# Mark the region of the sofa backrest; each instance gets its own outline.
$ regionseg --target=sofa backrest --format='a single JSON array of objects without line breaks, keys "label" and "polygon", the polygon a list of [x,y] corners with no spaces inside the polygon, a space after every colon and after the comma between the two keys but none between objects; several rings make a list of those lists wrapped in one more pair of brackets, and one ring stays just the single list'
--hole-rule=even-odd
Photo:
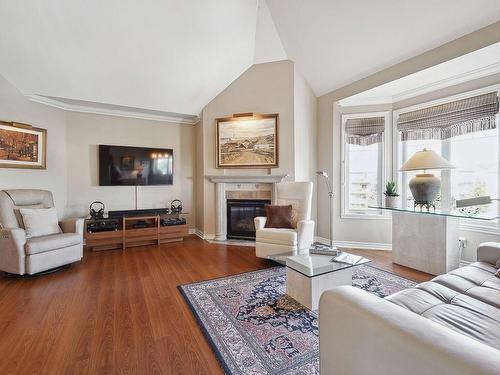
[{"label": "sofa backrest", "polygon": [[28,189],[13,189],[11,190],[4,190],[0,191],[0,224],[5,228],[25,228],[19,210],[21,208],[50,208],[54,207],[54,203],[52,193],[46,190]]}]

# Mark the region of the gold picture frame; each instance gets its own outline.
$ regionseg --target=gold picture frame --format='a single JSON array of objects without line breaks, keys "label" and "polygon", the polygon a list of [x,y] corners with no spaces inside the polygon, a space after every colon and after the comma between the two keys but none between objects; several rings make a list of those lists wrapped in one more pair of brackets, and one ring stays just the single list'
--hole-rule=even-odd
[{"label": "gold picture frame", "polygon": [[279,114],[262,114],[245,113],[241,114],[236,114],[231,117],[220,118],[216,119],[216,164],[217,168],[250,168],[254,169],[277,168],[279,165],[279,140],[278,136],[279,118]]},{"label": "gold picture frame", "polygon": [[0,168],[13,168],[36,169],[46,169],[47,130],[34,127],[28,124],[13,122],[0,121]]}]

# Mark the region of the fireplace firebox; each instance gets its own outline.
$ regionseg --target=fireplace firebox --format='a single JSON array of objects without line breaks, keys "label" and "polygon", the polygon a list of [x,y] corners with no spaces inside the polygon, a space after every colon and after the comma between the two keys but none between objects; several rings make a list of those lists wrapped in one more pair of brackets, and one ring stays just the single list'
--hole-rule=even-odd
[{"label": "fireplace firebox", "polygon": [[256,232],[254,224],[254,218],[260,216],[266,216],[265,211],[265,205],[271,203],[270,200],[258,199],[260,200],[249,199],[251,200],[243,199],[227,199],[227,239],[237,239],[254,240]]}]

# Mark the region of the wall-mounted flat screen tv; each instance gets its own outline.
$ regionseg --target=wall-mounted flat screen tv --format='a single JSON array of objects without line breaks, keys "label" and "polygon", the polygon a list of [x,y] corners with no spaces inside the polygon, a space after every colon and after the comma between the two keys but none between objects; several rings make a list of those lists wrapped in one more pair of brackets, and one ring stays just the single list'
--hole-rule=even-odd
[{"label": "wall-mounted flat screen tv", "polygon": [[124,146],[99,145],[99,185],[104,186],[127,185],[173,185],[173,150],[169,149],[138,147]]}]

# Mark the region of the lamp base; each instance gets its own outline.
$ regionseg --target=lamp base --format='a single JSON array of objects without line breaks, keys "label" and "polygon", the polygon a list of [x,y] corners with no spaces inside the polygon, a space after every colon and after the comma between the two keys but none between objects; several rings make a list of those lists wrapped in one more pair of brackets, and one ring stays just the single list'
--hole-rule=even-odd
[{"label": "lamp base", "polygon": [[414,209],[418,208],[419,206],[421,211],[424,207],[428,210],[426,211],[430,211],[431,206],[435,212],[436,208],[434,203],[426,202],[420,202],[414,201]]},{"label": "lamp base", "polygon": [[432,174],[418,174],[410,180],[409,185],[411,192],[415,202],[414,207],[420,206],[421,208],[426,207],[428,211],[432,207],[435,209],[434,201],[439,193],[441,186],[440,179],[436,177]]}]

